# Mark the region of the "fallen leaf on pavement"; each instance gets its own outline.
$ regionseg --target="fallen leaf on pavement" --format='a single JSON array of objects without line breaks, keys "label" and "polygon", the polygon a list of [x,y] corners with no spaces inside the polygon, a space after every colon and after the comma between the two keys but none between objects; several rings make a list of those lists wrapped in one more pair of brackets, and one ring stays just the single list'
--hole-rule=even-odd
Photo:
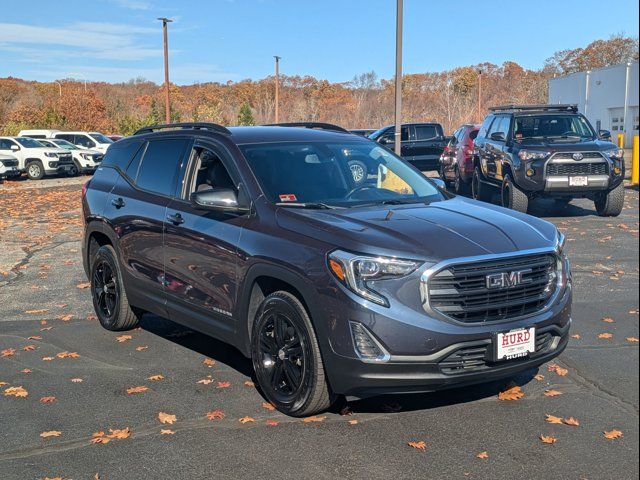
[{"label": "fallen leaf on pavement", "polygon": [[358,420],[354,419],[352,419],[348,421],[348,424],[352,426],[355,425],[357,425],[359,423]]},{"label": "fallen leaf on pavement", "polygon": [[217,383],[217,388],[221,389],[228,388],[232,385],[231,384],[229,381],[221,381]]},{"label": "fallen leaf on pavement", "polygon": [[21,373],[26,374],[28,374],[32,372],[31,369],[26,368],[22,370],[21,369]]},{"label": "fallen leaf on pavement", "polygon": [[126,390],[126,393],[129,394],[135,394],[144,392],[148,390],[148,387],[144,386],[138,386],[134,387],[131,387]]},{"label": "fallen leaf on pavement", "polygon": [[82,383],[83,381],[83,379],[79,378],[72,378],[70,381],[73,383]]},{"label": "fallen leaf on pavement", "polygon": [[122,343],[131,340],[133,337],[130,335],[122,335],[117,337],[116,338],[117,342]]},{"label": "fallen leaf on pavement", "polygon": [[615,429],[614,430],[608,431],[603,432],[605,438],[610,440],[617,439],[623,437],[623,432],[619,430]]},{"label": "fallen leaf on pavement", "polygon": [[79,289],[86,289],[90,287],[92,285],[88,282],[84,282],[86,283],[81,283],[76,286]]},{"label": "fallen leaf on pavement", "polygon": [[125,439],[130,437],[131,433],[129,427],[127,427],[123,429],[109,429],[110,433],[109,437],[111,438],[118,439]]},{"label": "fallen leaf on pavement", "polygon": [[246,416],[239,419],[240,423],[245,424],[251,422],[256,422],[254,421],[256,420],[249,416]]},{"label": "fallen leaf on pavement", "polygon": [[556,437],[550,436],[541,435],[540,438],[541,442],[545,444],[555,444],[557,441]]},{"label": "fallen leaf on pavement", "polygon": [[40,437],[44,438],[53,437],[59,437],[62,433],[63,432],[59,431],[53,430],[55,431],[48,431],[40,433]]},{"label": "fallen leaf on pavement", "polygon": [[161,423],[166,424],[172,424],[177,421],[176,415],[174,415],[162,412],[158,412],[158,418]]},{"label": "fallen leaf on pavement", "polygon": [[48,311],[48,309],[37,309],[33,310],[29,310],[24,312],[26,314],[40,314],[47,313]]},{"label": "fallen leaf on pavement", "polygon": [[22,348],[23,351],[32,351],[36,350],[37,347],[34,345],[27,345]]},{"label": "fallen leaf on pavement", "polygon": [[157,375],[155,375],[148,377],[148,380],[153,381],[160,381],[164,379],[164,376],[159,374]]},{"label": "fallen leaf on pavement", "polygon": [[544,375],[538,374],[534,376],[535,380],[540,381],[544,380]]},{"label": "fallen leaf on pavement", "polygon": [[54,396],[45,396],[40,399],[40,402],[44,404],[48,403],[52,403],[56,401],[56,397]]},{"label": "fallen leaf on pavement", "polygon": [[608,323],[615,323],[614,319],[609,317],[604,317],[602,320],[603,322]]},{"label": "fallen leaf on pavement", "polygon": [[325,421],[327,417],[325,416],[309,416],[311,417],[307,417],[302,420],[305,423],[317,423]]},{"label": "fallen leaf on pavement", "polygon": [[603,339],[611,339],[613,336],[613,334],[609,333],[602,333],[598,335],[598,338]]},{"label": "fallen leaf on pavement", "polygon": [[426,443],[423,441],[414,442],[412,441],[413,442],[408,442],[407,445],[415,449],[421,450],[422,451],[426,450]]},{"label": "fallen leaf on pavement", "polygon": [[574,334],[570,336],[572,337],[571,338],[578,340],[582,339],[580,334]]},{"label": "fallen leaf on pavement", "polygon": [[559,396],[564,394],[560,391],[552,389],[551,389],[544,391],[544,395],[547,397],[554,397]]},{"label": "fallen leaf on pavement", "polygon": [[476,458],[481,459],[485,459],[489,458],[489,456],[488,452],[484,451],[485,452],[478,453],[476,456]]},{"label": "fallen leaf on pavement", "polygon": [[555,424],[563,424],[563,422],[562,418],[561,418],[547,414],[546,415],[545,421],[548,423]]},{"label": "fallen leaf on pavement", "polygon": [[4,394],[5,396],[26,397],[28,396],[28,391],[21,386],[17,386],[19,387],[10,387],[4,390]]},{"label": "fallen leaf on pavement", "polygon": [[262,404],[262,408],[263,408],[270,411],[274,411],[275,409],[275,408],[272,404],[267,402],[263,402]]},{"label": "fallen leaf on pavement", "polygon": [[245,381],[244,384],[245,386],[250,387],[255,387],[255,386],[254,382],[250,381]]},{"label": "fallen leaf on pavement", "polygon": [[216,420],[224,418],[225,415],[223,411],[219,410],[215,410],[207,413],[206,414],[206,418],[210,420]]},{"label": "fallen leaf on pavement", "polygon": [[267,426],[278,426],[279,424],[280,423],[274,420],[268,420],[265,422]]},{"label": "fallen leaf on pavement", "polygon": [[525,395],[520,386],[514,385],[504,391],[499,393],[498,398],[501,401],[515,401],[519,400],[525,396]]},{"label": "fallen leaf on pavement", "polygon": [[556,364],[551,364],[547,367],[549,372],[554,372],[558,375],[561,376],[565,376],[568,374],[568,370]]},{"label": "fallen leaf on pavement", "polygon": [[580,424],[578,420],[573,417],[570,417],[565,419],[564,418],[563,422],[565,425],[572,426],[576,426],[574,427],[580,426]]},{"label": "fallen leaf on pavement", "polygon": [[138,346],[137,348],[136,346],[136,351],[142,351],[148,349],[148,346]]},{"label": "fallen leaf on pavement", "polygon": [[166,435],[172,435],[176,432],[170,429],[161,429],[160,432],[161,434]]},{"label": "fallen leaf on pavement", "polygon": [[204,365],[209,366],[214,366],[216,362],[213,360],[209,358],[205,358],[203,362]]},{"label": "fallen leaf on pavement", "polygon": [[628,337],[625,339],[629,342],[634,343],[638,343],[639,341],[639,339],[635,337]]},{"label": "fallen leaf on pavement", "polygon": [[202,379],[196,382],[197,384],[201,384],[206,385],[213,383],[213,379],[207,378],[203,379]]},{"label": "fallen leaf on pavement", "polygon": [[9,357],[15,355],[16,351],[16,350],[12,348],[8,348],[10,349],[7,349],[0,351],[0,357]]},{"label": "fallen leaf on pavement", "polygon": [[71,352],[63,351],[65,352],[61,352],[56,355],[57,357],[62,359],[65,358],[78,358],[80,355],[76,352]]}]

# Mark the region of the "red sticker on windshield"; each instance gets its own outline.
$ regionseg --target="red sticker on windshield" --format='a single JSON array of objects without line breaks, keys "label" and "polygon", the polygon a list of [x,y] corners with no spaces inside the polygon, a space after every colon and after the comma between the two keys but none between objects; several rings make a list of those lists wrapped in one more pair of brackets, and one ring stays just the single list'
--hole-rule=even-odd
[{"label": "red sticker on windshield", "polygon": [[280,194],[279,197],[281,202],[295,202],[298,200],[297,199],[296,195],[292,194]]}]

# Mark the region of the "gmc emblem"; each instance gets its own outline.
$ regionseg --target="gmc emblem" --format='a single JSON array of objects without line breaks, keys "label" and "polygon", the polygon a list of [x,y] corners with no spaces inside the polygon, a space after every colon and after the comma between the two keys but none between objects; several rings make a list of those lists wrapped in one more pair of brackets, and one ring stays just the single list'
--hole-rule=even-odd
[{"label": "gmc emblem", "polygon": [[525,278],[525,275],[532,273],[532,269],[527,269],[516,271],[499,273],[486,276],[486,289],[499,289],[512,288],[521,285],[533,282],[531,278]]}]

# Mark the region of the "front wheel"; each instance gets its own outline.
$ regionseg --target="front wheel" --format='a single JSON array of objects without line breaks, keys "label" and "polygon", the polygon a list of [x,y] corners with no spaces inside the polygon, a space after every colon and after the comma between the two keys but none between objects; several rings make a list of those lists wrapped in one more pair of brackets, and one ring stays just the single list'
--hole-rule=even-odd
[{"label": "front wheel", "polygon": [[624,206],[625,192],[624,186],[621,182],[619,186],[608,192],[597,195],[594,202],[598,215],[604,217],[616,217],[620,215]]},{"label": "front wheel", "polygon": [[513,181],[510,175],[507,174],[503,181],[501,196],[502,198],[502,206],[522,213],[527,213],[529,204],[529,197],[521,190],[518,187]]},{"label": "front wheel", "polygon": [[328,385],[318,344],[308,313],[299,300],[293,295],[283,290],[267,296],[260,305],[251,334],[251,351],[253,364],[259,386],[267,399],[280,411],[291,416],[300,417],[312,415],[328,409],[332,405],[334,398]]},{"label": "front wheel", "polygon": [[27,175],[30,180],[39,180],[43,178],[45,174],[43,164],[39,161],[33,161],[27,165],[26,169],[27,171]]}]

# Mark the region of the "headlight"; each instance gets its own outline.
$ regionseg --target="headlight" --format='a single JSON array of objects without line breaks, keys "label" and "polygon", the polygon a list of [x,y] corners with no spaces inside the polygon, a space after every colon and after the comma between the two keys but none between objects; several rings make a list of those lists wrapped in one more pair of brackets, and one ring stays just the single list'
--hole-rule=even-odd
[{"label": "headlight", "polygon": [[549,156],[552,152],[540,151],[521,150],[518,154],[519,158],[523,161],[534,160],[538,160],[543,159]]},{"label": "headlight", "polygon": [[57,158],[58,156],[58,154],[57,153],[49,152],[45,152],[44,154],[46,157]]},{"label": "headlight", "polygon": [[562,254],[564,252],[564,248],[566,244],[566,237],[562,232],[558,231],[557,233],[556,244],[556,250],[560,253]]},{"label": "headlight", "polygon": [[92,156],[88,154],[84,153],[80,153],[81,158],[83,158],[85,160],[92,160]]},{"label": "headlight", "polygon": [[394,278],[400,278],[414,272],[423,263],[413,261],[384,257],[374,257],[358,255],[338,250],[333,252],[329,256],[329,267],[334,276],[344,285],[359,296],[380,305],[389,306],[388,300],[370,287],[370,282]]},{"label": "headlight", "polygon": [[624,158],[624,150],[619,148],[615,148],[613,149],[607,150],[603,152],[605,155],[611,159],[616,160],[620,160]]}]

